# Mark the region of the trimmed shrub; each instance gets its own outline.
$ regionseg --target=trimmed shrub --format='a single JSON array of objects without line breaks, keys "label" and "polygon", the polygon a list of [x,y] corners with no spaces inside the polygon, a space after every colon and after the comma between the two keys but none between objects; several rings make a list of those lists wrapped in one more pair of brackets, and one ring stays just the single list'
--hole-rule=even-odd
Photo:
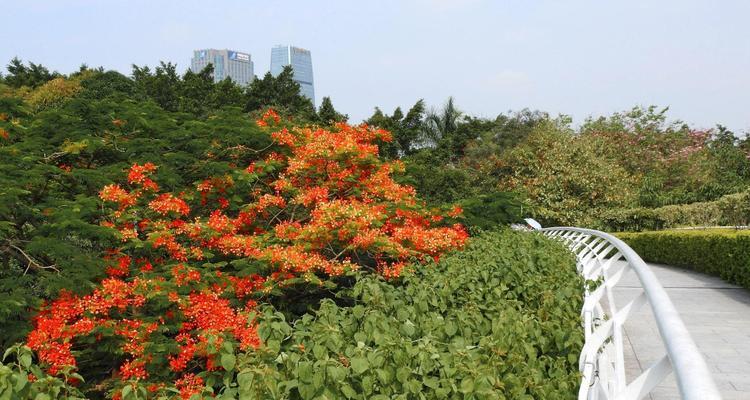
[{"label": "trimmed shrub", "polygon": [[678,205],[672,205],[651,209],[646,208],[616,209],[603,214],[599,221],[602,229],[612,231],[632,231],[657,230],[685,226],[746,226],[750,220],[750,191],[743,192],[724,196],[715,201]]},{"label": "trimmed shrub", "polygon": [[539,235],[504,231],[485,234],[473,240],[467,250],[445,257],[438,264],[418,267],[397,285],[373,275],[361,275],[346,299],[325,300],[318,310],[292,323],[269,307],[261,315],[258,330],[265,345],[256,351],[246,353],[237,360],[237,388],[225,388],[229,392],[237,390],[240,398],[317,398],[364,399],[419,398],[440,399],[473,398],[477,399],[534,398],[545,399],[574,398],[579,384],[577,362],[583,341],[579,315],[582,304],[582,279],[576,274],[574,257],[562,246]]},{"label": "trimmed shrub", "polygon": [[620,233],[616,235],[628,244],[646,261],[690,268],[697,271],[717,276],[729,282],[750,288],[750,235],[750,231],[740,231],[713,229],[711,230],[695,230],[628,233]]},{"label": "trimmed shrub", "polygon": [[600,218],[600,227],[605,230],[610,231],[633,231],[638,232],[646,230],[658,230],[663,229],[665,222],[664,220],[655,209],[651,209],[640,207],[631,209],[614,209],[603,214]]}]

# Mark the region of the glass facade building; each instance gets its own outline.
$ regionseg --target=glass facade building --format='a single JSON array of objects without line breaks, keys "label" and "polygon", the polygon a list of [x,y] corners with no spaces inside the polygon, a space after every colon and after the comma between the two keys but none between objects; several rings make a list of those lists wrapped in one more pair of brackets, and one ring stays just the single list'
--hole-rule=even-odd
[{"label": "glass facade building", "polygon": [[301,94],[309,98],[315,105],[313,70],[310,50],[286,45],[278,45],[272,48],[270,72],[274,76],[278,76],[283,70],[285,66],[291,65],[294,73],[294,80],[301,85]]},{"label": "glass facade building", "polygon": [[214,81],[218,82],[228,77],[241,86],[245,86],[252,82],[254,78],[254,66],[250,54],[231,50],[204,49],[200,50],[195,50],[191,62],[191,69],[194,73],[198,73],[211,63],[214,67]]}]

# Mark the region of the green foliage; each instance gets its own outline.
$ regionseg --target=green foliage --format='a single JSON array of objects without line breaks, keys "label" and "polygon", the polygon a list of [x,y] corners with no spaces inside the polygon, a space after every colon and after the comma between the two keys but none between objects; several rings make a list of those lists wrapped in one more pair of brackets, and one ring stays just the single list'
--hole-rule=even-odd
[{"label": "green foliage", "polygon": [[746,226],[750,221],[750,191],[723,196],[716,201],[703,202],[681,205],[672,205],[651,209],[644,208],[616,209],[603,213],[598,224],[604,229],[612,231],[631,231],[658,230],[668,228],[691,226]]},{"label": "green foliage", "polygon": [[476,194],[475,188],[472,184],[470,172],[453,164],[447,163],[438,151],[423,151],[405,160],[406,172],[403,178],[403,182],[415,187],[418,193],[425,199],[436,204],[451,203]]},{"label": "green foliage", "polygon": [[470,198],[462,199],[459,203],[463,209],[464,218],[462,221],[466,226],[486,230],[513,223],[519,222],[528,215],[524,210],[524,204],[515,193],[509,192],[497,192],[495,193],[478,195]]},{"label": "green foliage", "polygon": [[61,377],[53,377],[46,374],[36,365],[32,361],[33,352],[28,347],[18,345],[10,347],[6,350],[0,363],[0,400],[23,400],[27,399],[44,400],[54,400],[58,399],[71,400],[84,400],[84,396],[75,386],[72,382],[82,382],[83,378],[78,374],[67,370],[62,372]]},{"label": "green foliage", "polygon": [[620,232],[625,231],[633,231],[638,232],[646,230],[660,230],[665,228],[665,221],[656,209],[652,209],[641,207],[627,209],[614,209],[604,212],[600,217],[598,223],[598,227],[604,230]]},{"label": "green foliage", "polygon": [[750,288],[750,254],[747,250],[750,246],[750,231],[741,231],[714,229],[707,230],[690,230],[647,232],[637,233],[618,233],[617,236],[633,248],[645,261],[689,268],[701,272],[717,276],[729,282]]},{"label": "green foliage", "polygon": [[194,73],[190,70],[186,71],[182,78],[179,93],[178,107],[179,111],[191,113],[197,115],[204,115],[208,109],[216,108],[210,101],[214,90],[213,73],[213,65],[209,64],[208,66],[198,73]]},{"label": "green foliage", "polygon": [[153,74],[148,66],[141,67],[133,65],[132,75],[137,93],[144,98],[148,98],[152,99],[162,108],[167,111],[177,111],[179,106],[180,79],[177,73],[175,64],[162,62],[155,69]]},{"label": "green foliage", "polygon": [[98,70],[86,70],[82,72],[81,84],[83,89],[79,95],[81,97],[100,100],[110,96],[123,96],[128,97],[133,95],[135,90],[135,85],[132,80],[116,71],[103,71],[103,68]]},{"label": "green foliage", "polygon": [[517,191],[513,194],[498,188],[498,180],[503,172],[499,165],[499,154],[523,141],[535,129],[550,119],[545,113],[526,110],[517,113],[501,114],[494,119],[477,118],[463,115],[456,107],[451,98],[442,109],[425,112],[424,102],[420,100],[405,115],[399,107],[390,115],[385,114],[379,109],[367,120],[368,124],[392,131],[394,141],[380,146],[381,154],[388,158],[400,158],[405,162],[406,172],[401,178],[403,182],[415,187],[422,198],[435,205],[458,203],[465,209],[467,218],[463,222],[475,227],[483,228],[516,221],[532,212]]},{"label": "green foliage", "polygon": [[[153,72],[147,67],[133,66],[133,77],[134,97],[141,99],[150,99],[154,101],[162,108],[168,111],[188,113],[200,117],[206,117],[211,113],[229,107],[244,107],[247,101],[247,93],[228,78],[215,84],[213,77],[213,65],[210,64],[197,74],[189,70],[181,77],[177,74],[175,65],[162,62]],[[248,111],[260,109],[254,108]]]},{"label": "green foliage", "polygon": [[[259,318],[259,332],[266,345],[260,350],[248,353],[237,360],[239,398],[310,399],[316,398],[377,399],[435,398],[440,399],[473,398],[477,399],[574,398],[579,382],[577,362],[583,340],[579,318],[582,282],[575,270],[575,260],[565,248],[538,235],[504,231],[486,234],[475,239],[467,250],[446,257],[436,265],[419,267],[398,285],[370,276],[359,276],[356,284],[349,292],[341,294],[340,302],[354,304],[346,307],[326,299],[318,310],[290,323],[280,313],[268,308]],[[235,389],[225,388],[225,395],[234,395]]]}]

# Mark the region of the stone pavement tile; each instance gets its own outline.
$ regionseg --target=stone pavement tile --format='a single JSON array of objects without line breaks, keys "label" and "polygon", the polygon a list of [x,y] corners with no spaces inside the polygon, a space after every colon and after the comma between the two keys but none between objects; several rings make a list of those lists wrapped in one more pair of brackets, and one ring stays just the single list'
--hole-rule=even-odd
[{"label": "stone pavement tile", "polygon": [[748,399],[750,399],[750,373],[747,373],[740,376],[736,375],[732,375],[728,376],[729,382],[734,386],[735,390],[748,393]]},{"label": "stone pavement tile", "polygon": [[731,344],[746,345],[750,343],[750,333],[744,333],[733,331],[726,332],[721,334],[721,338],[727,343]]},{"label": "stone pavement tile", "polygon": [[[681,316],[693,339],[704,357],[724,400],[750,400],[750,291],[708,276],[688,270],[658,265],[650,266],[664,287]],[[650,306],[646,305],[633,313],[624,324],[624,344],[627,378],[631,380],[638,376],[643,368],[647,368],[665,352]],[[641,291],[640,284],[635,273],[627,273],[615,290],[615,304],[620,307]],[[674,376],[670,374],[647,398],[657,400],[679,399],[679,395]]]},{"label": "stone pavement tile", "polygon": [[[694,337],[696,344],[701,351],[714,349],[720,347],[725,347],[729,344],[726,340],[718,336],[716,337],[700,338],[700,341],[698,338]],[[734,348],[736,346],[730,346]]]},{"label": "stone pavement tile", "polygon": [[652,390],[651,395],[652,399],[657,400],[666,400],[679,399],[681,398],[677,387],[667,388],[669,387],[657,387]]},{"label": "stone pavement tile", "polygon": [[746,358],[741,356],[739,357],[726,357],[720,360],[716,365],[720,372],[727,373],[743,373],[750,374],[750,361]]},{"label": "stone pavement tile", "polygon": [[742,355],[735,349],[731,347],[717,347],[703,350],[701,352],[707,360],[707,362],[721,362],[724,358],[731,357],[738,357]]},{"label": "stone pavement tile", "polygon": [[724,375],[722,375],[714,374],[715,382],[719,390],[723,392],[728,391],[736,391],[736,388],[732,381]]},{"label": "stone pavement tile", "polygon": [[727,392],[725,393],[721,393],[722,395],[723,400],[746,400],[750,399],[750,392]]}]

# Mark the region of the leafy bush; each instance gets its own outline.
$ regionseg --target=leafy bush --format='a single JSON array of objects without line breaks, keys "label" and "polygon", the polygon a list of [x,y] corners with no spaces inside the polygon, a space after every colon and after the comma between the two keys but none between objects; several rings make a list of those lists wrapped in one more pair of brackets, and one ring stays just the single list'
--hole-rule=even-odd
[{"label": "leafy bush", "polygon": [[451,254],[436,264],[419,266],[396,286],[376,276],[360,276],[355,286],[347,293],[352,299],[340,298],[339,302],[355,301],[353,306],[341,306],[327,299],[317,311],[291,323],[280,314],[269,308],[259,317],[258,331],[265,345],[257,351],[244,354],[237,361],[237,386],[224,389],[227,395],[239,392],[240,398],[313,399],[404,399],[411,398],[444,399],[470,398],[483,399],[526,398],[547,399],[574,398],[579,382],[577,363],[583,340],[579,319],[582,281],[576,273],[572,255],[559,244],[537,235],[505,231],[486,234],[474,239],[465,251]]},{"label": "leafy bush", "polygon": [[743,192],[724,196],[715,201],[703,202],[681,205],[671,205],[653,209],[641,208],[611,210],[603,214],[600,219],[600,223],[603,229],[617,231],[632,231],[655,230],[686,226],[746,226],[750,220],[750,191]]},{"label": "leafy bush", "polygon": [[84,380],[81,376],[69,369],[62,371],[60,378],[48,375],[37,365],[33,364],[33,355],[31,349],[25,346],[16,345],[6,350],[0,363],[0,399],[7,400],[35,399],[42,400],[60,399],[71,400],[81,400],[85,398],[76,385]]},{"label": "leafy bush", "polygon": [[528,214],[524,214],[524,204],[515,193],[509,192],[496,192],[491,194],[480,195],[465,199],[460,200],[459,203],[463,209],[463,217],[462,221],[467,227],[487,230],[492,229],[502,225],[506,225],[520,221]]},{"label": "leafy bush", "polygon": [[659,230],[664,228],[665,222],[658,212],[654,209],[639,207],[628,209],[614,209],[604,212],[600,217],[598,223],[601,228],[608,231],[634,231],[638,232],[646,230]]},{"label": "leafy bush", "polygon": [[688,268],[720,277],[726,281],[750,288],[750,237],[750,231],[740,231],[712,229],[708,230],[689,230],[631,233],[620,233],[616,235],[628,244],[646,261]]},{"label": "leafy bush", "polygon": [[[388,281],[377,275],[358,273],[353,287],[339,292],[337,298],[324,300],[318,309],[292,321],[271,305],[258,307],[255,322],[262,346],[239,354],[230,340],[209,339],[205,346],[214,361],[212,368],[204,369],[195,361],[188,364],[188,371],[172,386],[135,379],[125,382],[109,395],[121,400],[181,397],[185,399],[209,398],[338,399],[445,399],[474,398],[479,399],[574,398],[580,380],[577,363],[583,341],[580,319],[582,278],[576,273],[574,257],[562,245],[535,234],[504,231],[488,233],[474,239],[466,250],[445,256],[439,262],[422,264],[404,273],[400,282]],[[47,375],[32,360],[32,354],[27,347],[15,346],[6,353],[5,365],[0,364],[0,394],[12,399],[37,397],[48,399],[101,398],[96,386],[83,393],[79,392],[83,377],[66,367],[55,377]],[[162,341],[153,350],[166,345]],[[96,346],[105,345],[99,338]]]}]

